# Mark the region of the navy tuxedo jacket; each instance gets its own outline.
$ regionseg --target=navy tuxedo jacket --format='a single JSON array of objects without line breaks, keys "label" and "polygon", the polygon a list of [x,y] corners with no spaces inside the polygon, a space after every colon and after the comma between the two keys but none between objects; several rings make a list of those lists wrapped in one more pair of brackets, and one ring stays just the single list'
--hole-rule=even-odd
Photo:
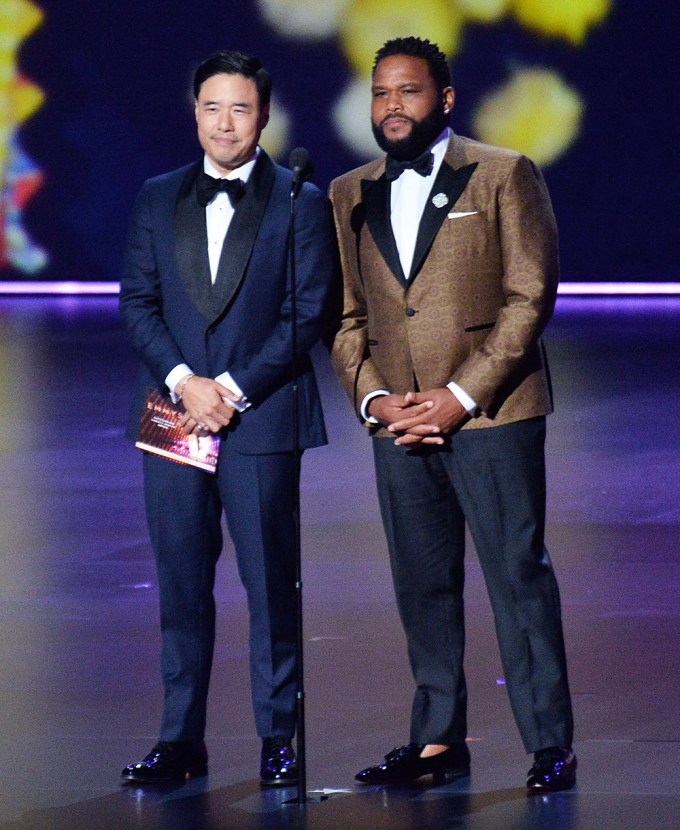
[{"label": "navy tuxedo jacket", "polygon": [[[147,387],[169,394],[163,380],[176,365],[186,362],[196,374],[213,378],[228,370],[253,406],[235,418],[222,435],[239,452],[256,454],[291,450],[293,446],[289,256],[288,248],[291,172],[273,163],[265,153],[261,152],[227,232],[214,286],[210,278],[205,211],[197,202],[194,183],[203,166],[202,161],[147,181],[138,196],[131,223],[120,298],[121,313],[141,363],[128,428],[128,437],[135,438]],[[300,447],[321,446],[326,440],[321,405],[308,352],[330,323],[333,290],[337,273],[337,246],[327,199],[314,185],[304,184],[298,197],[296,221],[296,272],[299,364],[298,369]]]}]

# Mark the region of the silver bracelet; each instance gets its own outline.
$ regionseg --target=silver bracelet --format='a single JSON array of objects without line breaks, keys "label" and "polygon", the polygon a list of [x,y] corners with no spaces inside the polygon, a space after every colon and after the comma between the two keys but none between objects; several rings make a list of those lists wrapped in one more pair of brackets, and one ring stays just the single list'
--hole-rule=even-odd
[{"label": "silver bracelet", "polygon": [[186,377],[182,383],[179,392],[175,394],[177,394],[178,401],[181,401],[187,384],[190,379],[195,376],[195,373],[189,373]]}]

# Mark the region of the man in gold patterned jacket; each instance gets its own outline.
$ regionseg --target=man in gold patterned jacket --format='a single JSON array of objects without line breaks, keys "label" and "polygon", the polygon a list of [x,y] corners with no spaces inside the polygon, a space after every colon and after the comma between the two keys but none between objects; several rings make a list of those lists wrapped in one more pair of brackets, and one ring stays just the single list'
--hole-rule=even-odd
[{"label": "man in gold patterned jacket", "polygon": [[577,762],[572,749],[573,724],[557,585],[545,543],[545,417],[552,409],[550,383],[540,336],[554,309],[558,278],[557,233],[549,197],[540,170],[522,155],[457,136],[447,127],[455,100],[446,59],[436,45],[416,37],[387,41],[377,54],[372,77],[372,124],[375,137],[386,156],[336,179],[330,187],[344,275],[344,311],[332,352],[333,364],[357,412],[372,434],[380,505],[387,538],[396,595],[416,685],[409,742],[388,754],[382,763],[360,771],[356,780],[370,784],[408,784],[425,775],[441,780],[468,774],[463,600],[465,523],[470,528],[492,603],[508,694],[526,752],[535,754],[526,784],[530,791],[566,790],[575,784]]}]

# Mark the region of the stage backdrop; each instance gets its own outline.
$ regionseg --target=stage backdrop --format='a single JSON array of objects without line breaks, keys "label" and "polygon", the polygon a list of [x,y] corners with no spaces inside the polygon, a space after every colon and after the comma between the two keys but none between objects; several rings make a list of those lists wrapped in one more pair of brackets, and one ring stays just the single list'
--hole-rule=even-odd
[{"label": "stage backdrop", "polygon": [[458,133],[524,151],[542,165],[551,190],[561,231],[564,280],[680,280],[676,239],[680,223],[678,23],[680,16],[675,3],[644,0],[228,0],[148,0],[3,0],[0,12],[0,279],[118,280],[129,211],[143,179],[199,157],[188,85],[196,63],[218,48],[236,48],[259,55],[270,70],[275,84],[273,119],[265,134],[265,147],[284,163],[292,147],[307,146],[315,166],[315,181],[324,189],[333,177],[379,154],[369,130],[369,79],[373,53],[386,38],[413,33],[436,40],[450,57],[457,95],[453,126]]}]

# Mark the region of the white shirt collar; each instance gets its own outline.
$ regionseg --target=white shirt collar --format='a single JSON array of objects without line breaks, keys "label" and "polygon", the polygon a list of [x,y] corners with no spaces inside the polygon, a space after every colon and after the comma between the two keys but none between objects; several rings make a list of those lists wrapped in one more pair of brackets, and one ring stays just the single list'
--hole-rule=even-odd
[{"label": "white shirt collar", "polygon": [[257,145],[255,157],[239,167],[231,171],[226,176],[213,165],[206,155],[204,158],[203,169],[206,174],[214,178],[219,178],[234,179],[238,178],[246,182],[251,174],[262,149]]},{"label": "white shirt collar", "polygon": [[433,173],[436,175],[447,151],[449,142],[452,132],[449,127],[446,127],[435,141],[430,148],[434,156]]},{"label": "white shirt collar", "polygon": [[395,181],[391,182],[390,193],[391,223],[403,271],[406,276],[410,274],[417,238],[418,230],[424,210],[445,155],[451,133],[447,127],[428,148],[434,155],[433,169],[428,176],[423,176],[411,169],[406,169]]}]

